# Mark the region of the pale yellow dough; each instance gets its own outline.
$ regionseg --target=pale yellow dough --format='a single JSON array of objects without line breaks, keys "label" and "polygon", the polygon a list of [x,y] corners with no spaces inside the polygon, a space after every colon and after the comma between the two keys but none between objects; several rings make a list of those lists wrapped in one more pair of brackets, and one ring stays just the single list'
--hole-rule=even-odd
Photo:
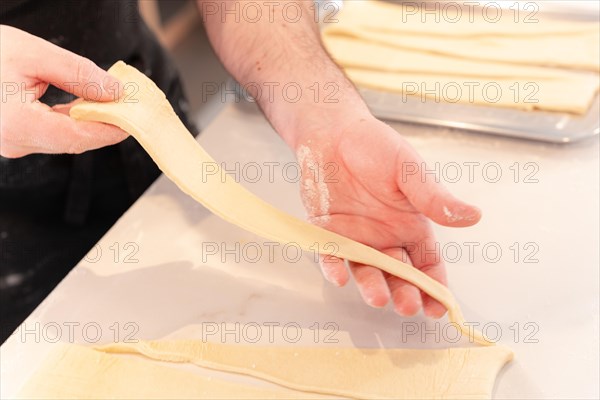
[{"label": "pale yellow dough", "polygon": [[574,114],[584,114],[589,108],[598,89],[598,77],[568,81],[548,79],[534,79],[488,78],[452,76],[418,73],[401,73],[361,69],[348,67],[345,71],[349,78],[358,85],[363,87],[401,93],[405,93],[404,102],[407,98],[406,94],[417,98],[424,102],[448,102],[521,109],[522,110],[539,110],[559,112],[568,112]]},{"label": "pale yellow dough", "polygon": [[504,364],[512,359],[512,351],[504,346],[441,349],[435,350],[290,347],[272,347],[228,345],[188,340],[112,344],[103,346],[100,350],[112,353],[127,353],[140,354],[155,360],[194,364],[202,367],[244,374],[263,379],[291,389],[352,398],[370,399],[491,399],[495,377]]},{"label": "pale yellow dough", "polygon": [[[491,399],[496,376],[505,363],[512,359],[512,351],[502,346],[429,350],[394,349],[320,348],[240,346],[188,340],[109,344],[95,349],[73,344],[57,344],[17,395],[19,399],[317,399],[344,398],[367,399]],[[167,363],[186,363],[201,367],[247,375],[273,383],[280,386],[264,387],[204,376],[201,371],[181,370]],[[122,353],[141,355],[151,360],[137,359]],[[155,361],[162,361],[168,365],[160,365]]]},{"label": "pale yellow dough", "polygon": [[332,56],[344,69],[350,79],[359,86],[420,96],[424,99],[437,97],[440,101],[515,108],[530,110],[538,109],[542,110],[582,114],[587,111],[600,85],[599,75],[594,73],[498,63],[464,59],[392,47],[345,36],[325,35],[322,40]]},{"label": "pale yellow dough", "polygon": [[[333,37],[349,37],[386,45],[394,48],[417,51],[423,53],[444,55],[461,59],[485,61],[508,65],[517,64],[532,66],[557,67],[576,70],[585,70],[595,72],[600,72],[600,32],[569,34],[558,34],[543,36],[517,37],[504,36],[482,37],[464,37],[446,36],[442,38],[425,34],[401,33],[375,30],[375,28],[366,28],[345,19],[341,19],[339,24],[334,24],[323,31],[324,38]],[[423,67],[427,68],[432,66],[424,63]]]},{"label": "pale yellow dough", "polygon": [[95,399],[274,399],[323,398],[325,397],[306,393],[300,393],[285,389],[272,389],[235,383],[161,365],[157,363],[109,354],[78,345],[58,344],[50,353],[39,368],[27,382],[18,395],[18,399]]},{"label": "pale yellow dough", "polygon": [[[323,35],[323,41],[326,48],[337,62],[346,67],[357,67],[382,71],[436,74],[442,74],[446,76],[462,76],[495,78],[544,79],[551,79],[567,83],[574,80],[587,80],[591,83],[590,77],[597,78],[597,74],[526,65],[519,65],[490,61],[486,61],[442,55],[415,49],[406,49],[368,40],[363,37],[356,37],[335,34],[336,31],[326,31]],[[399,40],[403,36],[397,36]]]},{"label": "pale yellow dough", "polygon": [[[411,15],[415,4],[397,4],[358,0],[345,3],[338,22],[330,24],[322,33],[323,42],[332,56],[345,70],[352,81],[362,87],[419,96],[422,100],[437,96],[441,102],[466,103],[489,106],[583,114],[587,112],[600,87],[600,24],[592,22],[567,22],[553,19],[540,13],[538,23],[516,23],[510,18],[504,18],[495,23],[485,21],[479,12],[474,14],[472,22],[466,15],[452,23],[439,12],[439,22],[427,21],[436,17],[428,13],[422,23],[419,8],[416,15]],[[501,89],[497,97],[494,92],[482,92],[481,88],[488,83]],[[455,96],[456,91],[444,92],[447,86],[460,86],[464,93]],[[480,89],[470,93],[469,85],[478,85]]]},{"label": "pale yellow dough", "polygon": [[[464,319],[458,304],[448,288],[417,269],[370,247],[288,215],[260,199],[235,181],[232,177],[221,173],[219,165],[196,141],[176,115],[165,96],[153,82],[138,70],[119,61],[107,71],[122,81],[130,90],[117,101],[100,103],[92,102],[82,102],[71,108],[70,115],[76,119],[103,122],[118,126],[133,136],[143,146],[163,172],[185,192],[221,218],[262,237],[282,243],[293,243],[307,251],[312,251],[316,242],[322,248],[328,248],[328,243],[336,243],[338,248],[335,256],[367,265],[372,265],[412,283],[447,307],[450,321],[455,322],[468,337],[481,344],[489,344],[479,332],[470,330],[464,324]],[[208,164],[219,171],[215,174],[203,174]]]},{"label": "pale yellow dough", "polygon": [[[501,346],[436,350],[331,348],[273,347],[228,345],[189,340],[109,344],[96,349],[72,344],[57,344],[20,391],[17,398],[22,399],[323,399],[338,398],[383,399],[490,399],[498,371],[512,358],[512,351]],[[266,388],[202,375],[202,370],[181,370],[167,363],[187,363],[202,367],[252,376],[280,385]],[[142,355],[147,359],[134,358],[123,353]],[[162,361],[166,366],[155,362]]]},{"label": "pale yellow dough", "polygon": [[[441,37],[474,37],[478,38],[491,36],[512,37],[518,38],[536,36],[561,35],[596,34],[600,32],[598,23],[594,22],[570,21],[564,21],[543,13],[536,13],[535,18],[537,22],[526,22],[526,13],[521,14],[517,21],[511,12],[504,11],[498,21],[492,11],[484,16],[482,8],[478,8],[470,15],[467,9],[461,14],[461,18],[457,18],[448,11],[442,11],[440,6],[437,12],[441,15],[437,18],[429,12],[434,10],[435,4],[429,4],[429,8],[424,9],[418,6],[427,3],[422,1],[413,2],[409,1],[404,4],[398,3],[370,0],[351,0],[344,3],[342,12],[329,15],[328,19],[333,20],[333,24],[351,22],[352,25],[379,31],[409,34],[420,34]],[[453,4],[464,4],[458,1]],[[443,1],[437,4],[443,6]]]}]

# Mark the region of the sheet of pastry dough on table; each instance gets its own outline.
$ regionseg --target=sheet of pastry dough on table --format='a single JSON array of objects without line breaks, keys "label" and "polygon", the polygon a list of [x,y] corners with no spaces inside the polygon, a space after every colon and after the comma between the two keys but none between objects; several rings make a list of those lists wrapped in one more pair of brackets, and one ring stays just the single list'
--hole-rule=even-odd
[{"label": "sheet of pastry dough on table", "polygon": [[120,357],[94,350],[85,346],[70,344],[57,344],[18,395],[19,399],[177,399],[322,399],[329,397],[314,394],[297,392],[277,387],[263,387],[233,382],[171,367],[130,357]]},{"label": "sheet of pastry dough on table", "polygon": [[409,349],[383,349],[292,347],[230,345],[190,340],[143,342],[124,344],[109,344],[98,349],[111,353],[140,354],[154,360],[188,363],[204,367],[246,374],[301,391],[353,398],[370,399],[427,399],[436,398],[459,399],[491,399],[496,376],[502,367],[512,359],[512,351],[503,346],[439,349],[435,350]]},{"label": "sheet of pastry dough on table", "polygon": [[[154,398],[299,398],[424,399],[491,399],[496,377],[501,368],[512,359],[512,351],[504,346],[478,347],[456,347],[444,349],[394,349],[345,347],[341,344],[317,345],[306,339],[314,337],[315,331],[305,329],[300,337],[305,338],[300,344],[277,340],[277,343],[265,344],[268,340],[263,337],[260,344],[240,345],[232,335],[223,338],[223,342],[200,340],[207,333],[204,325],[191,325],[160,340],[125,343],[111,343],[95,347],[70,344],[57,344],[19,394],[19,398]],[[336,337],[342,344],[351,342],[350,337],[341,331]],[[211,370],[224,371],[260,379],[239,379],[239,375],[215,373]],[[274,332],[274,337],[281,338],[281,328]]]}]

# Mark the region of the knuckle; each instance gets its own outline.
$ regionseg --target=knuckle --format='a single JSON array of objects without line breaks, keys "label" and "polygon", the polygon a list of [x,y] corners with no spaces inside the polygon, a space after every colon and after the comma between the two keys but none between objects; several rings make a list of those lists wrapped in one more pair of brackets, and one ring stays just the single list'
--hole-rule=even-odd
[{"label": "knuckle", "polygon": [[97,67],[92,61],[86,58],[80,58],[76,61],[77,65],[77,80],[79,83],[84,85],[91,82]]}]

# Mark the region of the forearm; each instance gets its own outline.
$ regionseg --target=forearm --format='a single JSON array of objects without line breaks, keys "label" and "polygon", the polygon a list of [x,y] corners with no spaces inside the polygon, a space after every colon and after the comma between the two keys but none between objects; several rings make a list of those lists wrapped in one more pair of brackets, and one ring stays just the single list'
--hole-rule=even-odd
[{"label": "forearm", "polygon": [[287,142],[294,148],[301,133],[334,121],[340,121],[339,115],[350,111],[355,115],[368,114],[368,110],[353,86],[330,58],[321,44],[312,1],[276,1],[254,2],[251,8],[242,1],[215,2],[208,0],[198,0],[199,5],[210,41],[224,65],[230,72],[256,100],[271,123]]}]

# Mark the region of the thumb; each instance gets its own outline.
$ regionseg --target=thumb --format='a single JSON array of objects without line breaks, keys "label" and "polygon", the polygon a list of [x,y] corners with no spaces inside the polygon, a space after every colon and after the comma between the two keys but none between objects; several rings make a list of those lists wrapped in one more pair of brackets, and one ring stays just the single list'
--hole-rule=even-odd
[{"label": "thumb", "polygon": [[431,174],[423,174],[421,170],[426,168],[426,164],[417,156],[414,162],[403,162],[398,169],[397,183],[400,189],[417,210],[435,222],[441,225],[453,227],[464,227],[476,224],[481,218],[481,212],[479,208],[464,202],[458,199],[449,192],[443,185],[436,181],[435,177]]},{"label": "thumb", "polygon": [[59,47],[35,36],[35,50],[32,54],[36,66],[33,70],[34,74],[33,78],[49,83],[65,91],[87,100],[98,101],[107,101],[116,100],[122,92],[120,82],[114,77],[99,67],[91,60]]},{"label": "thumb", "polygon": [[[98,146],[96,147],[89,147],[90,149],[117,143],[127,138],[129,134],[118,127],[114,125],[90,121],[77,121],[79,126],[87,128],[80,131],[81,135],[89,137],[90,142],[85,144],[89,146]],[[67,104],[58,104],[52,107],[52,111],[70,118],[70,109],[75,105],[81,102],[81,99],[77,99]],[[93,141],[97,139],[97,143]],[[86,151],[89,148],[85,147]]]}]

